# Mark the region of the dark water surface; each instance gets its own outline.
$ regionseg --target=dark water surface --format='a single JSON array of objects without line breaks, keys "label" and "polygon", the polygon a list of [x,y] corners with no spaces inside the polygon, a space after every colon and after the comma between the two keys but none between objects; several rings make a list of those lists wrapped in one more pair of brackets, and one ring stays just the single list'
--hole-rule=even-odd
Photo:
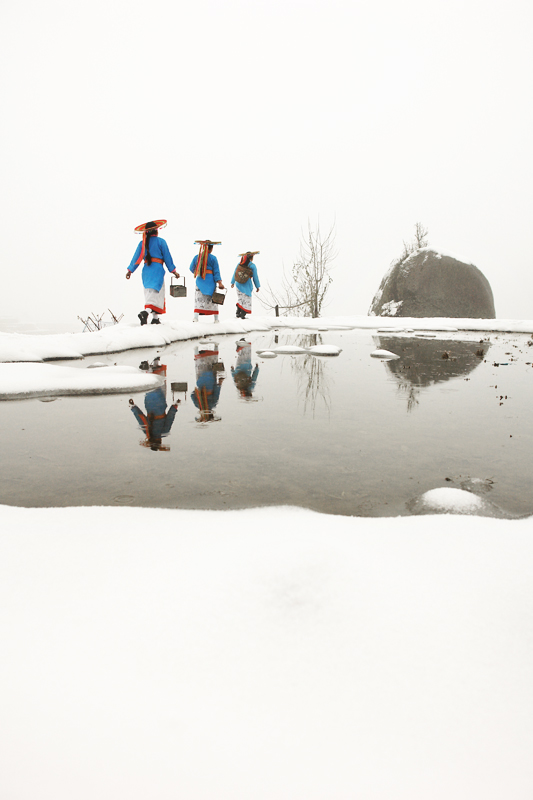
[{"label": "dark water surface", "polygon": [[[166,389],[153,393],[132,395],[114,395],[1,402],[3,453],[0,468],[0,503],[22,506],[116,505],[213,509],[289,504],[337,514],[372,516],[407,514],[410,499],[435,487],[455,487],[477,492],[512,514],[533,514],[533,423],[530,400],[533,386],[533,350],[526,335],[494,334],[445,334],[446,339],[409,335],[372,335],[368,332],[328,331],[313,337],[280,332],[277,345],[335,344],[343,349],[339,357],[285,356],[263,360],[255,351],[276,346],[275,334],[250,334],[248,350],[233,336],[222,336],[199,347],[198,342],[177,343],[165,349],[135,351],[79,361],[80,370],[95,361],[149,367],[157,356],[166,370]],[[395,352],[401,358],[386,363],[370,356],[377,347]],[[139,426],[151,411],[149,430]],[[180,398],[177,413],[171,406]]]}]

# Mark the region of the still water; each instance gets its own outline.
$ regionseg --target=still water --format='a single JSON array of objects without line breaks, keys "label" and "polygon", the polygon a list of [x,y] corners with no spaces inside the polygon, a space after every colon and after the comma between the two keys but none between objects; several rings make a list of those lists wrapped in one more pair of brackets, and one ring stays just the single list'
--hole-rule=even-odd
[{"label": "still water", "polygon": [[[311,336],[296,332],[289,334],[249,334],[245,343],[234,336],[175,344],[163,349],[134,351],[68,363],[84,369],[94,361],[142,366],[166,378],[163,388],[147,393],[2,402],[3,456],[0,467],[0,503],[22,506],[115,505],[215,509],[290,504],[336,514],[370,516],[409,514],[409,501],[429,489],[446,486],[476,491],[511,514],[533,514],[533,422],[529,404],[533,385],[533,350],[526,335],[494,334],[438,334],[439,338],[416,335],[377,335],[360,331],[330,331]],[[338,357],[320,357],[303,354],[261,358],[257,351],[290,344],[304,347],[322,343],[343,348]],[[389,350],[401,357],[387,363],[370,356],[378,347]]]}]

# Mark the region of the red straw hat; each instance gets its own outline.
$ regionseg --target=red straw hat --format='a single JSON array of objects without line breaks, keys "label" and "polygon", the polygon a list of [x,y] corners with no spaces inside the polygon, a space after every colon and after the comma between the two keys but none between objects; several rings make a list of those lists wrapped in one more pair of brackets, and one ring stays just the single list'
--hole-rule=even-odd
[{"label": "red straw hat", "polygon": [[135,233],[144,233],[149,230],[154,230],[165,227],[167,223],[167,220],[162,219],[160,220],[156,220],[141,224],[135,227]]}]

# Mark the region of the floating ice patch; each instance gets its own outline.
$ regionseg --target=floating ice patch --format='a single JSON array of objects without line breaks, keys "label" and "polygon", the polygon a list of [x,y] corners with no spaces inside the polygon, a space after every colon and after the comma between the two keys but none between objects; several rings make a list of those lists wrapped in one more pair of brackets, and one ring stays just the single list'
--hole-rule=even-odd
[{"label": "floating ice patch", "polygon": [[343,350],[337,346],[333,345],[315,345],[307,349],[307,352],[313,355],[320,356],[338,356]]},{"label": "floating ice patch", "polygon": [[307,350],[301,347],[293,345],[282,345],[275,348],[271,351],[277,354],[288,354],[293,355],[306,354]]},{"label": "floating ice patch", "polygon": [[387,350],[383,349],[379,349],[372,352],[371,357],[390,360],[399,358],[399,356]]},{"label": "floating ice patch", "polygon": [[115,393],[142,391],[148,391],[161,384],[161,379],[152,374],[148,374],[134,367],[128,366],[109,366],[96,369],[86,369],[38,363],[0,363],[0,400],[28,397]]},{"label": "floating ice patch", "polygon": [[508,518],[513,517],[491,502],[471,492],[460,489],[446,487],[430,490],[408,503],[409,510],[414,514],[456,514],[480,516],[499,518]]}]

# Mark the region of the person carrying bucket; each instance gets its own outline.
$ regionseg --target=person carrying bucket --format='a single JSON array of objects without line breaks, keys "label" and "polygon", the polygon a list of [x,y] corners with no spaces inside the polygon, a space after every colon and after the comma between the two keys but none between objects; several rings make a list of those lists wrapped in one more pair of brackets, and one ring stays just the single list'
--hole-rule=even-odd
[{"label": "person carrying bucket", "polygon": [[141,325],[147,324],[148,314],[152,313],[151,324],[160,324],[159,315],[166,313],[164,277],[165,277],[164,264],[170,273],[179,278],[166,241],[158,236],[158,230],[166,225],[167,220],[155,220],[140,225],[135,228],[135,232],[142,233],[142,240],[137,247],[126,274],[126,279],[130,279],[131,275],[144,259],[142,276],[145,298],[145,309],[138,314]]},{"label": "person carrying bucket", "polygon": [[214,316],[214,323],[218,323],[219,306],[213,302],[212,296],[217,286],[221,289],[225,288],[222,282],[218,260],[212,253],[213,245],[222,243],[208,240],[197,240],[196,243],[201,245],[199,254],[194,257],[190,266],[190,270],[196,279],[195,304],[193,321],[197,323],[199,316]]},{"label": "person carrying bucket", "polygon": [[253,289],[252,280],[258,293],[260,286],[256,265],[253,262],[253,257],[260,251],[248,251],[240,255],[241,259],[234,272],[231,282],[231,287],[236,286],[237,292],[236,315],[237,318],[245,319],[247,314],[251,313],[252,309],[252,299]]}]

